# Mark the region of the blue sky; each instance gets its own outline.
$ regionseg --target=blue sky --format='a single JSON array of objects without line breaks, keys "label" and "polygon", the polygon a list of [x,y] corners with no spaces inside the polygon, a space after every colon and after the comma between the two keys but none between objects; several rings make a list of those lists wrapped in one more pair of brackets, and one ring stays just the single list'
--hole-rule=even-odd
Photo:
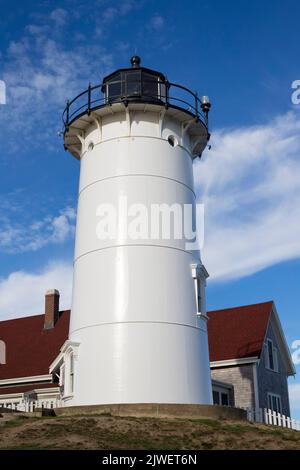
[{"label": "blue sky", "polygon": [[[234,1],[212,0],[206,1],[100,0],[31,1],[0,1],[0,79],[6,82],[7,104],[0,107],[0,319],[42,312],[44,290],[54,287],[60,288],[63,307],[70,307],[73,246],[79,169],[78,162],[65,152],[58,133],[61,129],[61,113],[67,98],[71,98],[84,89],[89,82],[98,83],[104,75],[119,67],[127,66],[130,56],[136,52],[142,57],[143,65],[160,70],[172,81],[181,83],[210,96],[213,103],[211,115],[212,147],[195,166],[195,181],[198,197],[205,205],[206,229],[203,259],[211,276],[207,289],[208,305],[211,309],[251,303],[272,299],[276,302],[289,345],[300,339],[300,322],[297,299],[300,275],[300,106],[292,103],[292,82],[300,80],[299,53],[299,26],[300,4],[295,0],[248,0]],[[294,415],[300,418],[300,378],[290,380]]]}]

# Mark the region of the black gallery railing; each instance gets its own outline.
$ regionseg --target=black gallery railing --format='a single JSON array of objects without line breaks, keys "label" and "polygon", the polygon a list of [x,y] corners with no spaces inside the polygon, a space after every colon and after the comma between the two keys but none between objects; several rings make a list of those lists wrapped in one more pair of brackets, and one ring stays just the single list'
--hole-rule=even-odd
[{"label": "black gallery railing", "polygon": [[79,117],[85,114],[90,114],[93,110],[116,103],[123,103],[126,107],[130,102],[139,103],[137,102],[164,105],[166,108],[171,107],[183,110],[201,122],[207,127],[208,125],[208,112],[211,104],[199,98],[197,93],[192,91],[185,87],[177,84],[164,81],[156,81],[153,88],[153,81],[150,86],[144,83],[131,82],[131,86],[127,83],[125,88],[123,82],[119,81],[112,82],[106,82],[94,86],[90,85],[87,89],[68,102],[62,116],[65,130]]}]

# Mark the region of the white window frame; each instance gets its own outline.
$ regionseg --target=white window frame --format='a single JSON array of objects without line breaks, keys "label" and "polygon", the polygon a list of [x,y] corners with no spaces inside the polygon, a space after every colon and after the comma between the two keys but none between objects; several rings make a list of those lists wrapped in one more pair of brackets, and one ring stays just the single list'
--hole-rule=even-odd
[{"label": "white window frame", "polygon": [[206,298],[205,293],[206,279],[208,275],[203,266],[199,264],[192,264],[191,266],[192,270],[192,274],[194,281],[195,294],[196,306],[196,315],[206,317]]},{"label": "white window frame", "polygon": [[63,363],[60,368],[59,381],[59,386],[61,387],[62,393],[64,396],[65,382],[65,363]]},{"label": "white window frame", "polygon": [[60,369],[63,370],[64,375],[63,394],[63,398],[73,397],[74,395],[75,374],[76,364],[76,352],[70,346],[65,353],[64,361]]},{"label": "white window frame", "polygon": [[[273,393],[269,392],[268,395],[268,408],[272,410],[273,411],[275,411],[281,414],[282,414],[282,403],[281,396],[278,394]],[[273,399],[274,397],[277,402],[277,408],[279,408],[280,409],[274,410],[273,403]],[[270,408],[270,404],[271,404],[271,408]],[[278,406],[279,404],[279,407]]]},{"label": "white window frame", "polygon": [[[230,393],[229,389],[219,387],[215,386],[213,386],[212,389],[213,393],[218,393],[219,397],[219,406],[230,406]],[[228,403],[227,405],[222,405],[222,394],[227,395],[227,399]]]},{"label": "white window frame", "polygon": [[[268,338],[266,341],[265,346],[265,365],[267,369],[279,373],[278,356],[278,351],[277,347],[274,346],[274,341]],[[269,351],[269,344],[271,344],[272,351],[273,365],[273,369],[270,364]]]}]

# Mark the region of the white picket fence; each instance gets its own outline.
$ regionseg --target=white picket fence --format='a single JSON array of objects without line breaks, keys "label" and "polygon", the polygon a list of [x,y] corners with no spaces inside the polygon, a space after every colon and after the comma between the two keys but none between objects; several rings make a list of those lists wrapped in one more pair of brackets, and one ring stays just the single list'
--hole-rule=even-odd
[{"label": "white picket fence", "polygon": [[261,423],[269,425],[278,426],[295,430],[300,431],[300,422],[294,419],[281,414],[271,410],[272,409],[264,409],[260,408],[258,409],[246,408],[248,421],[253,422]]},{"label": "white picket fence", "polygon": [[32,412],[36,410],[34,409],[52,409],[57,408],[61,406],[61,401],[58,399],[50,399],[48,400],[22,400],[18,402],[6,403],[8,402],[0,402],[0,409],[2,407],[13,410],[17,411],[26,412]]}]

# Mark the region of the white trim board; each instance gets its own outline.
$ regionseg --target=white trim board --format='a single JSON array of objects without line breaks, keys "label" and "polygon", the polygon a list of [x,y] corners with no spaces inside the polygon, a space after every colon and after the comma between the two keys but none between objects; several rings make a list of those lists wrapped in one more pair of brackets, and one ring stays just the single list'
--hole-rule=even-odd
[{"label": "white trim board", "polygon": [[255,357],[250,357],[246,358],[234,359],[218,361],[214,361],[210,362],[210,367],[213,368],[224,367],[241,365],[250,364],[256,363],[257,362],[259,358],[257,356]]},{"label": "white trim board", "polygon": [[52,381],[52,376],[51,374],[48,374],[44,375],[39,375],[35,376],[21,377],[4,379],[0,380],[0,386],[4,385],[8,385],[31,382],[45,382]]}]

